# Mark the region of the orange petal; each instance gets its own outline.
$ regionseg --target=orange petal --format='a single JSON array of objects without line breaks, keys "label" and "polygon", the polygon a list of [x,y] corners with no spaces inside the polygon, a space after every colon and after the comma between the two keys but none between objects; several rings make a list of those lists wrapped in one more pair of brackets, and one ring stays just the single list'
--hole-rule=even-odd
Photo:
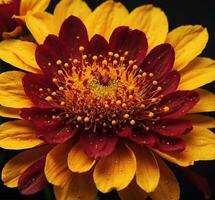
[{"label": "orange petal", "polygon": [[69,179],[71,175],[71,171],[68,169],[67,160],[68,153],[71,148],[72,144],[71,142],[66,142],[68,143],[56,145],[48,154],[46,159],[45,170],[45,174],[48,181],[54,185],[62,186],[63,187],[66,183],[67,179]]},{"label": "orange petal", "polygon": [[126,146],[122,144],[119,144],[116,148],[114,152],[110,155],[99,160],[97,164],[96,165],[94,172],[94,180],[98,189],[99,190],[104,193],[110,192],[110,191],[114,189],[119,190],[123,189],[130,183],[133,178],[135,174],[136,168],[136,161],[135,156],[132,150]]},{"label": "orange petal", "polygon": [[15,121],[11,121],[4,123],[0,125],[0,146],[1,148],[17,150],[30,148],[43,144],[43,141],[37,138],[35,132],[34,128],[30,122],[22,120],[17,120]]},{"label": "orange petal", "polygon": [[50,149],[50,146],[43,146],[34,149],[28,150],[18,154],[9,161],[7,162],[2,171],[2,180],[7,187],[17,187],[19,177],[26,169],[39,159],[40,159],[40,157],[45,155]]},{"label": "orange petal", "polygon": [[139,186],[145,191],[148,193],[154,191],[158,184],[160,177],[160,173],[157,161],[153,153],[149,150],[145,148],[140,147],[136,145],[131,149],[133,149],[135,154],[137,163],[136,176],[136,181]]},{"label": "orange petal", "polygon": [[33,105],[31,101],[29,100],[25,94],[24,89],[22,83],[22,79],[24,76],[26,74],[20,71],[6,71],[8,72],[1,73],[0,76],[0,103],[2,106],[15,108],[32,107]]},{"label": "orange petal", "polygon": [[155,191],[150,194],[153,200],[179,200],[180,196],[180,189],[179,184],[175,176],[171,170],[168,167],[161,159],[157,159],[158,161],[159,166],[160,170],[160,180],[158,186]]},{"label": "orange petal", "polygon": [[118,191],[118,194],[121,199],[122,200],[145,200],[147,198],[148,194],[143,191],[136,183],[134,179],[133,179],[131,183],[124,189],[120,191]]},{"label": "orange petal", "polygon": [[21,109],[11,108],[3,106],[0,105],[0,116],[8,118],[12,118],[21,119],[20,114],[19,116],[20,110]]},{"label": "orange petal", "polygon": [[209,130],[205,128],[201,127],[194,127],[192,131],[188,134],[184,136],[184,139],[186,143],[186,149],[183,151],[179,153],[164,153],[157,151],[156,151],[159,155],[168,160],[181,166],[186,166],[193,165],[194,161],[207,160],[214,160],[215,158],[215,135]]},{"label": "orange petal", "polygon": [[95,162],[95,160],[91,158],[84,152],[82,147],[81,147],[79,143],[78,143],[73,146],[68,155],[68,164],[69,168],[71,171],[80,173],[88,171],[92,168]]},{"label": "orange petal", "polygon": [[91,173],[85,173],[79,174],[73,173],[71,177],[65,185],[64,187],[54,186],[54,192],[57,200],[94,200],[96,196],[97,192],[95,185],[93,182],[93,178]]}]

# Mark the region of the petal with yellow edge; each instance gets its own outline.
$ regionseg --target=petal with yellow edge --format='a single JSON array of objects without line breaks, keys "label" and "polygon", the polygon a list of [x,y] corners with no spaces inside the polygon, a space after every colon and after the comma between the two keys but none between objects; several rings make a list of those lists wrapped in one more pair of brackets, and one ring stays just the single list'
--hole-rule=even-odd
[{"label": "petal with yellow edge", "polygon": [[93,166],[95,164],[95,160],[94,159],[89,157],[83,150],[83,149],[79,143],[76,143],[71,149],[68,155],[68,165],[69,169],[73,172],[76,172],[81,173],[89,171]]},{"label": "petal with yellow edge", "polygon": [[149,51],[156,46],[160,44],[165,42],[168,31],[168,22],[167,18],[165,14],[160,8],[154,7],[152,6],[154,5],[145,5],[136,8],[125,19],[123,24],[127,25],[131,28],[134,29],[138,29],[142,31],[146,34],[148,41],[149,47]]},{"label": "petal with yellow edge", "polygon": [[154,200],[179,200],[180,196],[180,189],[179,184],[175,176],[171,170],[169,168],[161,159],[157,158],[160,170],[160,175],[161,173],[160,180],[158,186],[154,192],[150,194],[150,197]]},{"label": "petal with yellow edge", "polygon": [[137,163],[136,176],[136,181],[140,188],[141,188],[146,192],[148,193],[154,191],[156,188],[158,184],[160,177],[160,173],[158,164],[156,159],[153,153],[149,150],[143,147],[140,147],[136,145],[132,148],[135,154]]},{"label": "petal with yellow edge", "polygon": [[12,40],[5,40],[0,42],[0,59],[4,60],[3,61],[8,63],[20,69],[30,72],[40,72],[40,70],[36,62],[35,57],[36,44],[35,44],[31,42],[18,40],[14,40],[10,39]]},{"label": "petal with yellow edge", "polygon": [[[58,29],[56,25],[55,24],[53,15],[50,14],[46,12],[38,12],[36,13],[30,12],[25,16],[26,25],[37,42],[37,43],[42,44],[47,36],[50,34],[53,34],[58,35]],[[38,28],[39,27],[41,28]]]},{"label": "petal with yellow edge", "polygon": [[20,6],[20,14],[21,16],[26,15],[28,11],[36,12],[40,12],[46,10],[46,9],[48,6],[51,0],[29,0],[31,1],[27,0],[22,0]]},{"label": "petal with yellow edge", "polygon": [[195,114],[189,114],[184,117],[182,118],[186,119],[191,120],[193,125],[196,126],[198,126],[206,128],[215,128],[215,119],[211,117],[203,115]]},{"label": "petal with yellow edge", "polygon": [[187,65],[184,69],[180,71],[181,79],[179,87],[180,90],[192,90],[198,88],[211,82],[215,80],[215,60],[209,59],[211,58],[197,57]]},{"label": "petal with yellow edge", "polygon": [[0,147],[6,149],[11,149],[15,150],[26,149],[30,148],[43,144],[43,141],[37,138],[35,132],[35,131],[31,123],[27,121],[21,120],[14,120],[16,121],[12,121],[4,123],[0,125]]},{"label": "petal with yellow edge", "polygon": [[25,94],[22,83],[22,78],[24,77],[25,73],[18,71],[6,71],[8,72],[1,73],[0,76],[0,104],[3,106],[13,108],[33,107],[33,105],[32,103]]},{"label": "petal with yellow edge", "polygon": [[128,14],[128,12],[126,8],[121,3],[112,1],[106,1],[103,3],[94,10],[84,21],[85,24],[87,28],[89,36],[89,38],[92,38],[94,34],[99,34],[106,38],[108,40],[112,32],[116,27],[120,26],[125,18]]},{"label": "petal with yellow edge", "polygon": [[99,160],[95,167],[93,177],[94,177],[94,181],[97,187],[97,189],[104,193],[110,192],[110,191],[115,189],[117,190],[121,190],[128,186],[128,185],[134,177],[136,169],[136,161],[135,156],[132,150],[128,147],[123,144],[119,144],[116,148],[114,152],[110,155]]},{"label": "petal with yellow edge", "polygon": [[5,107],[0,105],[0,116],[4,117],[9,118],[21,119],[20,114],[19,116],[20,110],[20,109]]},{"label": "petal with yellow edge", "polygon": [[73,15],[80,18],[82,20],[83,20],[91,13],[91,9],[88,7],[87,3],[81,0],[61,0],[56,6],[54,12],[54,16],[55,26],[57,26],[57,30],[59,30],[61,26],[65,19],[72,15]]},{"label": "petal with yellow edge", "polygon": [[207,112],[211,112],[215,111],[215,95],[213,93],[203,89],[198,89],[196,90],[200,96],[200,100],[199,101],[190,112],[190,113]]},{"label": "petal with yellow edge", "polygon": [[186,149],[183,151],[179,153],[162,153],[158,151],[156,151],[159,155],[168,160],[181,166],[186,166],[193,165],[194,161],[209,160],[214,160],[215,158],[215,137],[214,133],[207,129],[203,127],[199,127],[195,126],[192,131],[188,134],[184,136],[184,139],[186,143]]},{"label": "petal with yellow edge", "polygon": [[166,42],[171,44],[174,47],[175,51],[175,60],[174,69],[178,70],[179,71],[185,67],[185,66],[202,52],[206,45],[208,40],[208,34],[207,29],[206,29],[199,25],[191,26],[193,25],[187,25],[185,26],[181,26],[171,31],[167,36]]},{"label": "petal with yellow edge", "polygon": [[72,144],[71,142],[67,142],[67,143],[57,145],[47,154],[45,168],[45,174],[48,181],[54,185],[57,185],[63,187],[66,183],[67,179],[64,177],[68,177],[68,179],[71,175],[71,171],[68,169],[67,160],[68,153],[72,146]]},{"label": "petal with yellow edge", "polygon": [[118,191],[118,194],[121,200],[145,200],[147,198],[148,194],[145,192],[136,184],[135,179],[133,179],[131,183],[124,189],[120,191]]},{"label": "petal with yellow edge", "polygon": [[93,200],[96,198],[97,190],[94,183],[93,184],[92,174],[90,173],[80,173],[82,174],[71,173],[72,175],[70,178],[64,177],[67,181],[66,185],[64,187],[54,186],[54,192],[57,200],[79,200],[77,199],[86,200]]},{"label": "petal with yellow edge", "polygon": [[2,180],[7,187],[12,187],[10,188],[17,187],[18,183],[18,180],[21,174],[29,167],[43,156],[49,151],[51,147],[49,146],[44,146],[25,151],[21,153],[20,153],[7,162],[2,171]]}]

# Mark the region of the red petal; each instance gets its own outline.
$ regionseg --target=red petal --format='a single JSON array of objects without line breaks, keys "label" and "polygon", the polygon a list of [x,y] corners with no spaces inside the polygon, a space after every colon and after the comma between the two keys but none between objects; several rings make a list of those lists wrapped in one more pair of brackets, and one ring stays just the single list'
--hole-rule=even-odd
[{"label": "red petal", "polygon": [[77,132],[74,126],[72,125],[67,125],[63,123],[60,123],[56,126],[51,127],[48,129],[37,129],[36,131],[37,137],[44,141],[48,144],[60,144],[65,142],[75,136],[76,132]]},{"label": "red petal", "polygon": [[145,72],[149,74],[149,73],[153,73],[155,75],[152,77],[155,81],[156,80],[160,79],[163,75],[167,74],[172,69],[174,62],[175,55],[173,47],[169,44],[162,44],[158,46],[157,46],[153,49],[151,51],[146,57],[142,65],[141,64],[141,69]]},{"label": "red petal", "polygon": [[23,172],[19,179],[18,184],[18,188],[19,190],[22,195],[29,195],[34,194],[40,191],[46,187],[48,183],[45,176],[44,171],[45,163],[45,159],[44,157],[37,161]]},{"label": "red petal", "polygon": [[[104,37],[101,36],[96,34],[97,35],[94,35],[92,39],[90,41],[87,48],[86,53],[87,55],[91,55],[91,59],[94,55],[98,56],[98,58],[101,62],[105,57],[106,59],[109,51],[109,45],[107,41],[106,41]],[[101,58],[99,57],[102,56]],[[91,61],[92,63],[92,58]]]},{"label": "red petal", "polygon": [[184,141],[180,138],[170,138],[162,136],[161,137],[160,135],[159,140],[156,145],[155,148],[163,152],[180,152],[184,150],[185,150],[186,145]]},{"label": "red petal", "polygon": [[147,40],[145,35],[142,31],[136,30],[130,30],[129,27],[123,26],[115,29],[112,34],[109,41],[110,47],[111,50],[115,53],[120,53],[121,50],[124,56],[124,52],[128,51],[128,55],[126,57],[127,61],[132,60],[136,60],[137,62],[137,64],[141,64],[145,57],[148,47],[148,45]]},{"label": "red petal", "polygon": [[154,124],[150,123],[149,126],[150,130],[154,132],[158,133],[162,135],[171,137],[174,136],[179,136],[186,133],[190,132],[192,129],[192,122],[190,120],[176,119],[171,119],[169,120],[164,120],[155,122]]},{"label": "red petal", "polygon": [[96,159],[107,156],[113,152],[117,143],[118,139],[117,137],[110,134],[111,133],[98,132],[100,133],[88,132],[83,132],[81,135],[80,139],[80,143],[82,147],[87,155]]},{"label": "red petal", "polygon": [[132,133],[132,129],[130,128],[125,128],[121,130],[122,131],[117,132],[117,135],[121,137],[129,137]]},{"label": "red petal", "polygon": [[23,85],[25,93],[31,100],[34,104],[40,107],[46,107],[48,108],[53,107],[44,99],[51,94],[47,91],[48,87],[51,91],[52,92],[56,90],[57,89],[55,85],[44,76],[39,74],[27,73],[23,78]]},{"label": "red petal", "polygon": [[49,129],[51,126],[51,129],[53,129],[52,127],[58,126],[58,125],[62,123],[62,120],[59,118],[53,118],[53,116],[57,116],[62,112],[63,112],[62,110],[58,110],[50,108],[42,108],[35,107],[31,108],[27,108],[21,109],[21,113],[20,116],[26,120],[31,121],[37,128],[44,129]]},{"label": "red petal", "polygon": [[88,36],[86,28],[82,21],[78,18],[74,16],[71,16],[65,20],[61,27],[59,34],[59,38],[65,45],[70,53],[71,58],[80,60],[82,54],[79,50],[79,47],[82,46],[86,48],[88,44]]},{"label": "red petal", "polygon": [[172,71],[170,72],[160,81],[158,82],[160,82],[159,86],[161,86],[162,90],[161,89],[161,94],[166,95],[175,91],[176,91],[177,88],[179,84],[180,80],[180,74],[176,71]]},{"label": "red petal", "polygon": [[184,115],[190,110],[194,107],[194,106],[199,100],[199,95],[197,92],[193,91],[177,91],[173,93],[171,93],[169,94],[164,97],[158,106],[159,107],[162,109],[163,107],[167,106],[169,107],[169,111],[167,112],[161,111],[161,113],[157,115],[163,119],[166,118],[176,118],[180,117]]},{"label": "red petal", "polygon": [[151,147],[155,145],[157,141],[157,137],[152,133],[147,131],[133,130],[131,135],[128,138],[132,141],[138,144],[143,144],[147,146],[150,146]]}]

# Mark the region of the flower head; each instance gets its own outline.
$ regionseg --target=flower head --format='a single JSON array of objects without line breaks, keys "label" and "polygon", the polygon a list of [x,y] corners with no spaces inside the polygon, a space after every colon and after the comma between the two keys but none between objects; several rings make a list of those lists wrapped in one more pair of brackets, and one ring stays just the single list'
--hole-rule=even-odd
[{"label": "flower head", "polygon": [[[138,8],[128,15],[126,25],[120,26],[111,25],[112,32],[106,31],[104,23],[98,22],[100,27],[93,34],[92,24],[100,13],[108,15],[104,10],[114,7],[113,12],[120,10],[121,14],[126,15],[121,4],[108,1],[93,12],[83,22],[79,17],[71,16],[64,21],[57,35],[49,34],[41,45],[37,45],[21,42],[23,48],[29,57],[11,48],[3,55],[13,52],[20,57],[12,61],[19,67],[30,72],[26,73],[17,71],[4,72],[0,76],[0,112],[2,116],[22,119],[5,123],[0,126],[0,146],[9,149],[24,149],[36,147],[19,154],[6,164],[2,173],[2,178],[5,184],[10,187],[18,187],[22,194],[30,194],[40,191],[48,182],[53,184],[56,198],[60,200],[75,199],[94,199],[98,190],[105,193],[115,189],[123,200],[138,199],[144,199],[149,195],[156,200],[169,194],[171,199],[179,199],[179,186],[175,176],[159,156],[181,166],[188,166],[199,160],[211,160],[215,158],[215,137],[207,128],[214,128],[214,122],[211,118],[188,113],[193,112],[214,111],[214,105],[208,103],[207,99],[214,99],[213,95],[202,90],[195,89],[214,80],[211,74],[214,70],[214,61],[206,58],[198,58],[190,62],[204,47],[207,40],[206,30],[199,26],[191,27],[182,27],[171,32],[168,36],[166,41],[160,37],[156,39],[149,38],[149,33],[153,34],[152,30],[147,32],[147,28],[132,27],[129,23],[140,15],[139,11],[144,10],[143,14],[148,17],[147,11],[163,16],[160,10],[149,5]],[[199,43],[193,51],[185,42],[187,33],[192,44]],[[196,39],[191,40],[197,31],[201,42]],[[113,14],[103,20],[114,21]],[[10,56],[5,56],[8,62],[12,64]],[[18,166],[13,173],[9,173],[14,166]],[[194,78],[190,73],[191,70],[197,74]],[[200,66],[206,66],[207,71],[203,70]],[[35,49],[35,57],[30,53]],[[165,28],[166,19],[162,20]],[[182,41],[178,46],[176,40]],[[205,73],[204,80],[201,76]]]}]

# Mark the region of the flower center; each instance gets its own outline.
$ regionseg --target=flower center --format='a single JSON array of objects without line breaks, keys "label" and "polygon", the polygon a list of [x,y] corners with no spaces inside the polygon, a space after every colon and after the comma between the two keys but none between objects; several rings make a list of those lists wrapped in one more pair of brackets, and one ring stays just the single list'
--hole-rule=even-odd
[{"label": "flower center", "polygon": [[[44,98],[55,107],[61,106],[65,112],[59,117],[64,118],[69,118],[71,122],[75,123],[77,127],[83,127],[87,130],[93,128],[96,132],[96,128],[101,127],[111,128],[115,127],[118,129],[122,128],[128,125],[132,125],[148,119],[157,121],[160,117],[156,117],[156,113],[159,112],[168,111],[168,107],[158,108],[156,106],[163,96],[161,93],[162,88],[159,86],[157,81],[153,79],[154,74],[144,72],[135,64],[135,60],[126,61],[125,59],[129,52],[124,52],[123,56],[113,52],[109,52],[106,58],[102,55],[96,56],[88,55],[84,54],[84,47],[81,46],[79,49],[82,53],[82,59],[70,59],[65,63],[61,60],[57,60],[56,63],[59,68],[57,72],[57,76],[52,79],[59,90],[54,91],[50,91],[50,95]],[[142,123],[141,124],[146,130],[149,128]],[[48,63],[48,67],[52,67],[52,63]],[[60,116],[52,116],[54,118]]]}]

